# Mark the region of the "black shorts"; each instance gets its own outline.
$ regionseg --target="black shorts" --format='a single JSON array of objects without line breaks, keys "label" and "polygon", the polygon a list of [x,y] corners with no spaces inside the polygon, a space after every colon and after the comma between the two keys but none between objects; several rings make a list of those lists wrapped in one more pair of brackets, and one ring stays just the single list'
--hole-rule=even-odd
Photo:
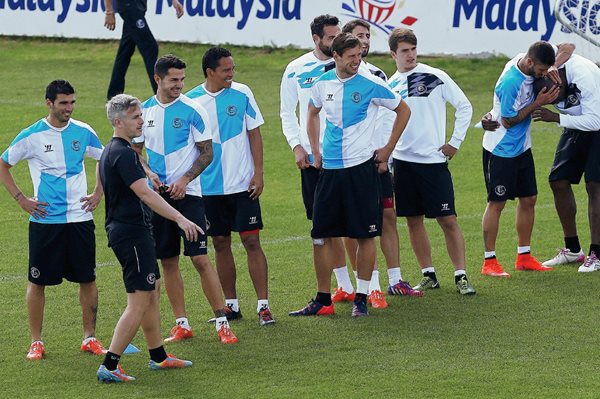
[{"label": "black shorts", "polygon": [[[152,220],[154,237],[156,244],[156,255],[158,259],[167,259],[180,255],[181,245],[181,240],[183,237],[184,245],[184,255],[188,256],[207,255],[207,236],[199,234],[197,242],[191,242],[186,239],[184,233],[175,222],[169,220],[155,213]],[[182,200],[173,200],[167,194],[161,195],[170,205],[181,213],[186,218],[196,224],[206,233],[206,220],[203,201],[202,197],[197,196],[187,195]]]},{"label": "black shorts", "polygon": [[411,162],[394,159],[394,185],[396,204],[396,216],[408,217],[424,215],[428,218],[435,218],[456,215],[454,193],[452,178],[447,163],[439,163],[427,164]]},{"label": "black shorts", "polygon": [[95,224],[92,220],[82,222],[55,224],[48,224],[29,222],[29,269],[28,278],[30,282],[40,285],[56,285],[61,284],[63,278],[75,283],[89,283],[95,281],[96,276],[95,271],[96,265]]},{"label": "black shorts", "polygon": [[204,196],[203,198],[206,209],[207,229],[208,236],[229,236],[232,230],[240,233],[262,229],[263,227],[260,204],[258,199],[254,200],[250,198],[250,193],[245,191],[239,193],[224,195]]},{"label": "black shorts", "polygon": [[311,166],[300,170],[301,176],[301,181],[302,195],[307,217],[308,220],[312,220],[313,215],[313,211],[315,191],[316,186],[319,175],[319,170]]},{"label": "black shorts", "polygon": [[373,160],[368,161],[353,167],[341,169],[323,169],[320,173],[315,192],[315,199],[313,219],[313,227],[310,235],[314,238],[343,237],[358,238],[370,238],[381,235],[382,213],[380,198],[380,186],[376,166]]},{"label": "black shorts", "polygon": [[562,180],[567,180],[573,184],[578,184],[585,171],[585,182],[600,182],[600,131],[592,132],[586,132],[569,129],[564,129],[559,141],[551,171],[549,177],[550,182]]},{"label": "black shorts", "polygon": [[381,193],[382,207],[385,209],[389,209],[394,208],[394,200],[393,177],[391,172],[387,171],[379,175]]},{"label": "black shorts", "polygon": [[148,230],[140,230],[140,234],[135,238],[129,238],[124,240],[120,240],[117,244],[112,245],[111,247],[121,265],[123,274],[123,279],[127,293],[132,293],[136,291],[153,291],[155,288],[155,281],[160,278],[159,268],[156,260],[155,245],[151,232]]},{"label": "black shorts", "polygon": [[488,201],[501,202],[515,198],[526,197],[537,195],[537,188],[533,155],[530,148],[516,157],[508,158],[497,156],[484,149],[483,152],[483,169],[487,192],[488,192]]}]

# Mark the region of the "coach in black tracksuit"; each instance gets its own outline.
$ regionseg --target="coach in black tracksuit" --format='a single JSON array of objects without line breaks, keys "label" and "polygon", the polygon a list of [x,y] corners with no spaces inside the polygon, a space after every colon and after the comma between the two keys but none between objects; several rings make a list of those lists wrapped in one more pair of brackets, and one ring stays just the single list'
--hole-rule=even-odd
[{"label": "coach in black tracksuit", "polygon": [[[158,57],[158,45],[149,27],[145,18],[147,7],[147,0],[113,0],[115,5],[110,1],[105,1],[106,8],[105,27],[112,31],[116,28],[115,8],[123,20],[123,31],[114,64],[110,83],[107,94],[107,99],[124,92],[125,84],[125,76],[136,46],[143,59],[153,92],[156,93],[157,85],[154,79],[154,65]],[[183,15],[183,7],[179,0],[173,0],[173,5],[178,19]]]}]

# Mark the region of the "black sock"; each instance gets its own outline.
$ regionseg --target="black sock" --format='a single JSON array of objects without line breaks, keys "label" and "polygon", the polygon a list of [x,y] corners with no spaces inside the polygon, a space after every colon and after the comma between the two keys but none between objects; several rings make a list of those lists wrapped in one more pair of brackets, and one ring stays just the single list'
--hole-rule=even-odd
[{"label": "black sock", "polygon": [[428,277],[434,280],[435,281],[437,281],[437,278],[435,272],[426,272],[422,274],[426,277]]},{"label": "black sock", "polygon": [[357,293],[355,295],[355,302],[360,302],[358,301],[365,303],[367,302],[367,294]]},{"label": "black sock", "polygon": [[576,253],[580,252],[581,250],[580,242],[579,241],[578,236],[574,236],[572,237],[564,237],[565,247],[571,251],[571,252]]},{"label": "black sock", "polygon": [[332,304],[331,295],[330,293],[317,292],[317,294],[315,300],[321,304],[325,306],[329,306]]},{"label": "black sock", "polygon": [[590,246],[590,250],[589,254],[591,254],[592,250],[596,255],[598,257],[600,257],[600,244],[591,244]]},{"label": "black sock", "polygon": [[119,362],[121,356],[113,353],[111,352],[107,352],[105,356],[105,358],[102,364],[109,370],[112,371],[116,369]]},{"label": "black sock", "polygon": [[151,360],[156,361],[154,362],[160,363],[166,359],[167,355],[163,345],[153,349],[149,349],[150,356]]},{"label": "black sock", "polygon": [[464,276],[464,279],[468,281],[467,278],[466,274],[461,274],[459,275],[455,275],[455,283],[458,283],[460,279],[461,280]]}]

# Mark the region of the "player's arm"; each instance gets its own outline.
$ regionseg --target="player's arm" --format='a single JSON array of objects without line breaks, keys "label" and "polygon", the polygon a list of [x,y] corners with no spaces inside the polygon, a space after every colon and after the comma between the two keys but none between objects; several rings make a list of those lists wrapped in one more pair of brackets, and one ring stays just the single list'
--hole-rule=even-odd
[{"label": "player's arm", "polygon": [[178,19],[182,17],[184,13],[184,9],[180,1],[178,0],[173,0],[173,6],[176,12],[176,15]]},{"label": "player's arm", "polygon": [[452,159],[460,147],[465,137],[472,118],[473,110],[472,106],[465,94],[455,82],[448,76],[443,78],[445,83],[443,86],[444,97],[455,109],[455,119],[454,130],[450,140],[439,149],[448,159]]},{"label": "player's arm", "polygon": [[213,153],[212,140],[208,139],[200,142],[196,142],[195,145],[199,152],[198,156],[188,171],[180,178],[168,187],[167,191],[172,199],[180,199],[184,197],[186,192],[187,186],[190,182],[200,175],[212,161],[213,157]]},{"label": "player's arm", "polygon": [[287,141],[295,156],[295,161],[299,169],[304,169],[310,166],[307,153],[300,144],[300,139],[301,129],[298,121],[297,108],[299,100],[298,88],[295,79],[291,77],[292,69],[286,68],[281,80],[280,91],[280,118],[282,122],[282,131]]},{"label": "player's arm", "polygon": [[91,212],[95,210],[98,206],[102,197],[103,193],[103,188],[100,177],[99,168],[99,162],[97,162],[95,172],[96,177],[96,181],[95,185],[94,190],[91,194],[81,198],[80,200],[83,204],[81,208],[83,210],[86,212]]},{"label": "player's arm", "polygon": [[555,84],[560,85],[567,82],[562,82],[558,72],[558,68],[560,68],[571,57],[575,50],[576,46],[572,43],[562,43],[557,46],[558,48],[555,60],[555,64],[549,69],[547,74],[548,78],[552,80]]},{"label": "player's arm", "polygon": [[250,199],[258,199],[262,193],[264,186],[264,177],[263,154],[263,143],[260,128],[257,127],[248,131],[248,135],[250,146],[250,150],[252,155],[254,167],[254,175],[251,180],[248,190],[250,193]]},{"label": "player's arm", "polygon": [[24,195],[17,185],[10,171],[11,165],[6,162],[2,159],[0,159],[0,180],[10,194],[24,211],[31,215],[36,219],[44,218],[47,214],[47,211],[43,208],[49,205],[48,203],[36,201],[32,198],[29,198]]},{"label": "player's arm", "polygon": [[152,171],[143,155],[144,143],[132,143],[132,147],[134,151],[138,154],[138,157],[143,169],[150,181],[152,185],[154,190],[158,191],[163,184],[157,174]]},{"label": "player's arm", "polygon": [[555,85],[552,89],[548,90],[545,88],[542,89],[532,103],[520,109],[514,117],[509,117],[501,116],[501,122],[504,127],[508,129],[509,128],[516,125],[524,120],[530,115],[538,108],[544,105],[550,104],[554,102],[558,96],[560,91],[560,87]]},{"label": "player's arm", "polygon": [[384,171],[387,166],[388,160],[407,124],[410,118],[411,110],[405,101],[401,101],[394,110],[396,114],[390,137],[387,143],[384,147],[380,148],[375,151],[375,160],[378,164],[380,171]]},{"label": "player's arm", "polygon": [[142,178],[135,181],[129,186],[134,193],[148,206],[155,212],[167,219],[174,221],[185,234],[187,240],[193,242],[198,240],[198,233],[204,234],[203,230],[198,226],[187,219],[179,212],[172,207],[158,194],[149,188],[145,179]]},{"label": "player's arm", "polygon": [[313,157],[314,161],[314,167],[320,170],[321,166],[321,162],[320,143],[319,137],[320,133],[320,119],[319,115],[321,108],[316,108],[311,99],[309,103],[307,118],[307,131]]},{"label": "player's arm", "polygon": [[105,8],[105,18],[104,25],[108,30],[112,31],[115,29],[116,25],[116,21],[115,14],[112,2],[112,0],[104,0]]}]

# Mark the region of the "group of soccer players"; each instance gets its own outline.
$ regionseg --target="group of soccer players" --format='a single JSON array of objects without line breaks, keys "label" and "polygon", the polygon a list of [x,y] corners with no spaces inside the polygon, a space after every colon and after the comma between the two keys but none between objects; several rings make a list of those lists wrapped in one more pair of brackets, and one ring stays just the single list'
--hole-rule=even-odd
[{"label": "group of soccer players", "polygon": [[[148,345],[151,370],[189,367],[193,363],[166,353],[160,331],[158,258],[175,322],[165,343],[193,337],[185,306],[183,281],[179,267],[180,242],[199,274],[220,341],[225,344],[238,342],[228,322],[242,317],[236,290],[236,266],[231,247],[231,232],[237,232],[246,252],[249,271],[257,296],[257,318],[262,327],[275,322],[269,306],[267,261],[258,236],[263,226],[259,198],[264,187],[263,149],[260,127],[264,122],[250,87],[233,81],[236,66],[230,51],[214,46],[201,58],[205,82],[183,95],[186,63],[172,54],[160,57],[153,68],[157,94],[144,102],[123,93],[110,98],[105,108],[115,134],[104,148],[91,126],[71,118],[75,103],[75,89],[65,80],[52,81],[45,91],[49,115],[22,131],[1,156],[0,180],[25,212],[30,213],[27,305],[32,342],[27,359],[43,359],[45,351],[42,334],[45,286],[61,284],[63,278],[79,283],[84,329],[83,351],[105,356],[96,378],[107,383],[131,381],[118,362],[141,325]],[[462,90],[444,71],[417,62],[417,37],[410,29],[396,28],[389,37],[390,52],[398,70],[388,79],[382,70],[367,62],[370,42],[370,25],[361,19],[348,22],[342,29],[336,16],[320,15],[310,23],[315,49],[288,64],[281,81],[281,126],[300,172],[303,199],[311,229],[318,292],[305,308],[288,313],[292,316],[331,315],[336,302],[352,301],[352,317],[368,316],[368,305],[381,309],[388,306],[379,282],[375,237],[379,237],[388,273],[387,295],[423,296],[425,290],[439,288],[423,218],[435,218],[442,229],[454,271],[457,292],[463,295],[476,294],[467,277],[464,239],[456,217],[453,183],[448,164],[462,144],[472,117],[472,107]],[[580,261],[582,272],[600,270],[600,161],[594,151],[600,127],[600,71],[592,62],[573,54],[574,46],[538,42],[508,63],[495,86],[493,110],[482,118],[485,133],[483,165],[489,201],[483,219],[485,251],[483,275],[509,277],[496,258],[495,247],[500,215],[507,199],[519,198],[516,226],[519,240],[515,270],[547,271],[558,264]],[[565,238],[565,248],[543,265],[531,254],[530,242],[537,191],[530,137],[531,119],[559,123],[564,128],[550,179]],[[128,300],[107,351],[94,336],[99,293],[95,281],[95,240],[92,214],[104,193],[108,241],[121,265]],[[414,288],[402,278],[396,217],[406,217],[410,241],[424,277]],[[578,183],[585,171],[592,241],[586,257],[580,245],[575,224],[575,201],[570,184]],[[23,194],[8,170],[21,160],[28,160],[34,191],[33,198]],[[83,157],[98,160],[94,192],[88,195]],[[454,130],[446,141],[446,103],[456,108]],[[207,256],[208,234],[215,250],[216,271]],[[354,289],[346,263],[346,253],[357,281]],[[540,106],[555,103],[560,115]],[[331,295],[331,272],[336,275],[337,287]]]}]

